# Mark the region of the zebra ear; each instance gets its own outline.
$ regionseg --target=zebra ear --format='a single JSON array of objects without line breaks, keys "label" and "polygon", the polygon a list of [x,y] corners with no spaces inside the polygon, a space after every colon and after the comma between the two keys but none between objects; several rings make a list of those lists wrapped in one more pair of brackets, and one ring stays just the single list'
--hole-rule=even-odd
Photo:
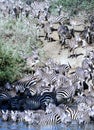
[{"label": "zebra ear", "polygon": [[1,110],[2,114],[5,114],[4,110]]},{"label": "zebra ear", "polygon": [[72,68],[69,62],[68,63],[69,67]]},{"label": "zebra ear", "polygon": [[29,113],[26,111],[28,110],[23,111],[25,112],[25,114]]},{"label": "zebra ear", "polygon": [[8,114],[8,110],[6,110],[6,114]]},{"label": "zebra ear", "polygon": [[12,109],[11,114],[14,114],[14,111]]}]

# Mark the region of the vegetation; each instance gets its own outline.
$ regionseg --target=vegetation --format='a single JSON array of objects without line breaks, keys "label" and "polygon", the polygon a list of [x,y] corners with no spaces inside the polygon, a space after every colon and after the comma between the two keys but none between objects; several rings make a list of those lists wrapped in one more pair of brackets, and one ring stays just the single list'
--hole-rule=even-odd
[{"label": "vegetation", "polygon": [[12,82],[22,77],[25,71],[24,68],[26,68],[25,65],[25,58],[30,55],[32,54],[32,50],[36,47],[36,49],[39,45],[39,44],[36,39],[37,37],[38,32],[37,29],[34,24],[30,21],[31,23],[27,23],[29,22],[29,20],[25,19],[27,20],[21,21],[19,18],[16,22],[16,20],[12,18],[6,18],[6,20],[2,19],[1,21],[0,19],[0,83],[9,81]]},{"label": "vegetation", "polygon": [[72,15],[77,14],[79,11],[80,9],[80,11],[83,10],[89,11],[93,9],[94,7],[94,0],[51,0],[51,8],[52,6],[51,10],[55,9],[56,7],[62,5],[63,9],[67,11]]}]

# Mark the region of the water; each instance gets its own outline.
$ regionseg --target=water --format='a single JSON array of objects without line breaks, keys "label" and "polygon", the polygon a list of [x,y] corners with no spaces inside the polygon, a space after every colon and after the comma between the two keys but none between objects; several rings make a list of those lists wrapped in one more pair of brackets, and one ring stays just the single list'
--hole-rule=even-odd
[{"label": "water", "polygon": [[67,125],[67,126],[63,124],[56,126],[50,126],[38,128],[35,128],[30,125],[27,126],[27,125],[21,122],[21,123],[6,122],[2,122],[1,118],[0,121],[0,130],[94,130],[94,123],[90,124],[82,125],[72,124],[74,123]]}]

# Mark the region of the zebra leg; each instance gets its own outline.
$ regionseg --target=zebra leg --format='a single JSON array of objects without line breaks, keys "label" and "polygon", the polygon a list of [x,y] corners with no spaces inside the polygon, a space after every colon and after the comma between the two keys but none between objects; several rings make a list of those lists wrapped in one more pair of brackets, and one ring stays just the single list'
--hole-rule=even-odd
[{"label": "zebra leg", "polygon": [[60,55],[62,50],[62,45],[61,43],[60,49],[58,53],[58,55]]},{"label": "zebra leg", "polygon": [[60,55],[63,48],[63,44],[64,46],[64,50],[65,48],[65,39],[62,40],[61,38],[60,41],[59,41],[61,45],[60,48],[59,52],[57,53]]},{"label": "zebra leg", "polygon": [[44,40],[48,40],[48,33],[46,33],[45,38]]}]

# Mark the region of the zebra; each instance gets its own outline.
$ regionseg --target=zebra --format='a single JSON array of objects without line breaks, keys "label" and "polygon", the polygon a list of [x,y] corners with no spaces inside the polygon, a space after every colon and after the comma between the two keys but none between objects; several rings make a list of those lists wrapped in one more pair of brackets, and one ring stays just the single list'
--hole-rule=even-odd
[{"label": "zebra", "polygon": [[18,95],[14,97],[12,97],[8,100],[9,106],[9,110],[19,110],[23,111],[24,109],[24,107],[23,106],[26,98],[25,95]]},{"label": "zebra", "polygon": [[14,122],[16,122],[18,119],[18,111],[15,111],[11,110],[10,113],[10,119]]},{"label": "zebra", "polygon": [[51,27],[52,27],[52,23],[48,22],[44,25],[44,29],[45,39],[46,40],[50,42],[51,41],[51,37],[50,34],[52,34]]},{"label": "zebra", "polygon": [[[76,121],[80,124],[85,123],[85,124],[90,122],[90,120],[89,113],[88,113],[90,109],[91,108],[82,103],[81,106],[79,103],[78,107],[79,106],[77,109],[71,108],[65,105],[64,104],[64,109],[67,115],[67,116],[71,118],[71,120],[75,120]],[[82,108],[83,106],[83,110]]]},{"label": "zebra", "polygon": [[11,97],[8,93],[7,91],[3,91],[5,92],[1,91],[0,94],[0,103],[2,103],[4,101],[8,101]]},{"label": "zebra", "polygon": [[[57,30],[60,42],[62,42],[61,46],[62,47],[62,45],[65,45],[65,36],[66,34],[69,30],[67,26],[60,25],[58,28],[58,30]],[[61,49],[62,49],[62,48],[61,48]]]},{"label": "zebra", "polygon": [[92,64],[92,62],[90,58],[86,58],[82,61],[82,65],[81,65],[83,69],[85,69],[89,71],[90,72],[91,72]]},{"label": "zebra", "polygon": [[69,70],[71,69],[71,65],[69,63],[67,64],[63,64],[59,65],[61,64],[55,66],[54,69],[57,73],[65,75],[65,76],[68,75]]},{"label": "zebra", "polygon": [[71,81],[69,77],[61,74],[59,74],[57,80],[56,84],[57,82],[57,87],[58,87],[62,85],[63,86],[67,86],[72,85]]},{"label": "zebra", "polygon": [[[39,84],[41,84],[40,86],[41,87],[37,87],[39,91],[40,89],[40,93],[43,88],[45,91],[46,89],[44,88],[47,88],[48,91],[52,91],[54,89],[50,89],[52,88],[51,85],[54,85],[56,83],[58,75],[55,71],[54,69],[49,69],[48,71],[48,66],[46,70],[44,69],[46,68],[42,69],[41,69],[36,72],[35,71],[35,75],[40,75],[38,76],[42,77],[42,79],[38,85],[39,86]],[[36,85],[37,85],[37,84],[36,83]],[[42,88],[42,89],[41,89],[41,88]]]},{"label": "zebra", "polygon": [[0,109],[6,110],[9,109],[10,106],[9,101],[11,97],[11,95],[7,92],[9,91],[4,90],[0,90]]},{"label": "zebra", "polygon": [[43,93],[40,97],[39,101],[41,105],[41,108],[45,110],[46,106],[50,104],[48,103],[51,103],[56,104],[57,102],[56,97],[56,93],[54,92],[47,92]]},{"label": "zebra", "polygon": [[[28,89],[35,85],[36,83],[40,81],[40,77],[36,76],[30,76],[25,79],[23,79],[13,83],[12,85],[14,89],[15,89],[17,93],[20,92],[20,93],[24,93],[25,89],[28,88]],[[34,92],[36,94],[35,90],[32,90],[34,96]]]},{"label": "zebra", "polygon": [[56,95],[57,105],[61,104],[62,103],[66,103],[64,104],[71,102],[72,102],[73,98],[75,94],[76,89],[75,88],[72,84],[71,86],[64,87],[64,85],[62,88],[62,86],[56,89],[55,92],[56,90]]},{"label": "zebra", "polygon": [[26,18],[28,18],[30,13],[30,7],[27,5],[25,8],[25,14]]},{"label": "zebra", "polygon": [[14,7],[13,6],[14,15],[15,13],[15,18],[18,19],[21,12],[22,15],[22,13],[23,7],[21,7],[17,5]]},{"label": "zebra", "polygon": [[[91,39],[90,32],[90,27],[88,26],[86,26],[83,31],[79,34],[81,38],[87,42],[89,45],[91,41],[90,37]],[[83,47],[84,47],[84,46],[83,45]]]},{"label": "zebra", "polygon": [[77,105],[81,103],[85,103],[86,104],[90,107],[94,105],[94,97],[90,95],[80,94],[80,96],[79,94],[75,100],[75,102]]},{"label": "zebra", "polygon": [[25,99],[25,100],[23,104],[23,109],[26,110],[37,110],[41,107],[40,100],[40,96],[39,95],[35,95],[33,96]]},{"label": "zebra", "polygon": [[6,110],[7,111],[1,110],[1,116],[3,121],[8,121],[9,119],[9,112],[10,111]]},{"label": "zebra", "polygon": [[[90,84],[89,86],[88,82],[90,79],[90,72],[86,69],[81,68],[83,67],[77,67],[75,71],[76,72],[73,72],[70,76],[70,80],[73,82],[71,83],[77,86],[77,87],[76,88],[78,92],[78,89],[80,93],[81,92],[86,89],[88,89],[89,92],[90,90]],[[79,85],[77,85],[77,84],[78,84]]]},{"label": "zebra", "polygon": [[57,11],[59,16],[61,15],[62,10],[62,6],[58,6],[60,7],[57,7]]},{"label": "zebra", "polygon": [[[74,30],[73,29],[69,30],[69,28],[67,26],[61,25],[58,27],[57,33],[58,31],[59,40],[61,44],[61,47],[59,53],[59,55],[62,49],[63,44],[64,45],[64,49],[65,48],[67,44],[66,43],[67,38],[68,39],[72,39],[72,37],[75,37],[74,32]],[[70,46],[71,48],[71,45],[69,43],[67,47]]]},{"label": "zebra", "polygon": [[24,102],[20,101],[22,104],[24,110],[28,110],[28,109],[32,110],[36,110],[41,109],[45,110],[46,106],[51,102],[55,104],[56,102],[56,98],[55,100],[56,97],[54,93],[52,92],[44,92],[42,95],[38,94],[39,95],[35,95],[31,97],[29,97],[24,99]]},{"label": "zebra", "polygon": [[94,23],[94,16],[92,15],[91,14],[88,18],[88,19],[90,23],[90,24]]}]

